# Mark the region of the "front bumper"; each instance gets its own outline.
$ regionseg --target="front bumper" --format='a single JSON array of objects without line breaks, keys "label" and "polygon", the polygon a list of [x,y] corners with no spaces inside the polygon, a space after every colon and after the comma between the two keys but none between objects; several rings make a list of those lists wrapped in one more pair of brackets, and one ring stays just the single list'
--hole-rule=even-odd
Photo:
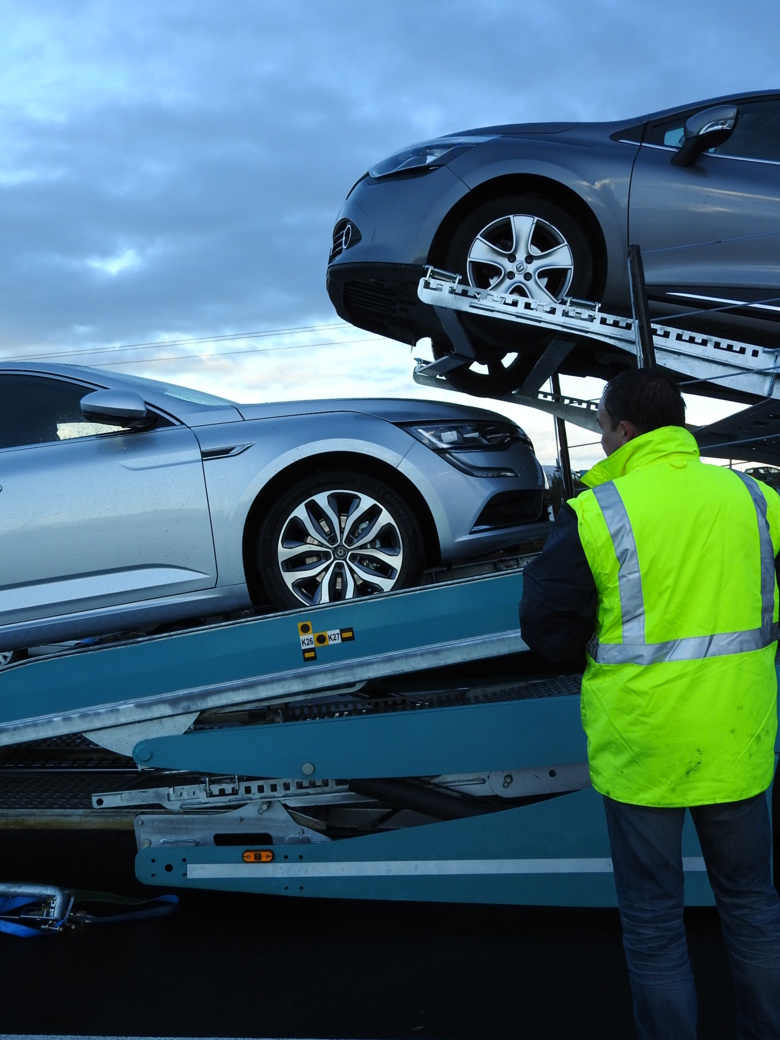
[{"label": "front bumper", "polygon": [[414,344],[423,337],[439,338],[445,335],[443,328],[433,309],[419,300],[417,293],[418,284],[426,268],[420,265],[358,263],[351,264],[344,263],[328,268],[326,284],[329,296],[340,318],[360,328],[408,344]]}]

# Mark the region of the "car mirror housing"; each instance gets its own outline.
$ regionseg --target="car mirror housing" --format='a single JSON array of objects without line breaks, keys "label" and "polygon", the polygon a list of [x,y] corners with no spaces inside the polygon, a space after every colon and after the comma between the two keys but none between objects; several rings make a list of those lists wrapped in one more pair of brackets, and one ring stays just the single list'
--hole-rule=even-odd
[{"label": "car mirror housing", "polygon": [[155,417],[149,411],[144,400],[140,395],[133,392],[121,390],[99,390],[86,395],[80,402],[81,411],[87,421],[112,425],[120,425],[135,429],[145,429],[155,424]]},{"label": "car mirror housing", "polygon": [[671,159],[673,165],[684,167],[692,166],[704,151],[722,144],[731,134],[736,124],[738,113],[736,105],[722,105],[700,111],[689,117],[684,126],[684,142]]}]

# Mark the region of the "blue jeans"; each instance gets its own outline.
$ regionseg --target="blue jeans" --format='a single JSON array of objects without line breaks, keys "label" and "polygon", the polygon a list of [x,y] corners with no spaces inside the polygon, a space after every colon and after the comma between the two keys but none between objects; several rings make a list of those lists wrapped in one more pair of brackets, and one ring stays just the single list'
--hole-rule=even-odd
[{"label": "blue jeans", "polygon": [[736,1029],[739,1040],[778,1040],[780,1036],[780,899],[771,879],[770,860],[771,835],[765,794],[741,801],[681,809],[642,807],[604,799],[625,952],[634,1003],[635,1026],[640,1040],[696,1040],[697,1003],[683,920],[683,877],[681,834],[686,810],[691,812],[720,916],[734,982]]}]

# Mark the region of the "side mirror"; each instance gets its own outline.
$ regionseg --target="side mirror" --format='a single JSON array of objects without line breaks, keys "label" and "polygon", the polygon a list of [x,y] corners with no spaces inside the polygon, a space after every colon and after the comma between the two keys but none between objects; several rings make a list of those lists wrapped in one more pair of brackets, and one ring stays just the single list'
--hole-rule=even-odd
[{"label": "side mirror", "polygon": [[707,109],[692,115],[686,122],[684,128],[684,142],[671,159],[673,166],[690,167],[704,151],[717,146],[727,140],[736,125],[738,110],[735,105],[724,105]]},{"label": "side mirror", "polygon": [[135,392],[120,390],[99,390],[86,395],[80,402],[81,412],[87,421],[110,425],[123,426],[134,429],[143,429],[153,426],[156,420],[154,415],[150,414],[142,397]]}]

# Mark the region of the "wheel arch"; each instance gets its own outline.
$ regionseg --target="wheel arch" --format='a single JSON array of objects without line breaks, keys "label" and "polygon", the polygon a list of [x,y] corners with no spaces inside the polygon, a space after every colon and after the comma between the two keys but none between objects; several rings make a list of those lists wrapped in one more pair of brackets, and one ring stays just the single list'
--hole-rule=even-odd
[{"label": "wheel arch", "polygon": [[552,179],[537,175],[508,175],[479,184],[458,201],[440,224],[432,243],[428,260],[434,266],[443,266],[446,262],[448,247],[456,230],[469,214],[485,204],[507,196],[528,194],[538,196],[557,205],[568,213],[582,228],[591,247],[593,266],[593,293],[596,299],[600,300],[605,289],[607,277],[606,258],[606,242],[599,222],[591,208],[585,200],[568,186]]},{"label": "wheel arch", "polygon": [[265,601],[262,578],[257,572],[255,561],[256,545],[262,521],[269,507],[284,489],[298,480],[345,468],[384,482],[407,501],[420,525],[423,541],[423,559],[425,568],[440,563],[440,544],[433,516],[427,502],[414,484],[396,469],[381,460],[350,452],[332,452],[299,460],[278,473],[259,491],[247,515],[243,531],[242,550],[244,573],[252,601],[258,606]]}]

